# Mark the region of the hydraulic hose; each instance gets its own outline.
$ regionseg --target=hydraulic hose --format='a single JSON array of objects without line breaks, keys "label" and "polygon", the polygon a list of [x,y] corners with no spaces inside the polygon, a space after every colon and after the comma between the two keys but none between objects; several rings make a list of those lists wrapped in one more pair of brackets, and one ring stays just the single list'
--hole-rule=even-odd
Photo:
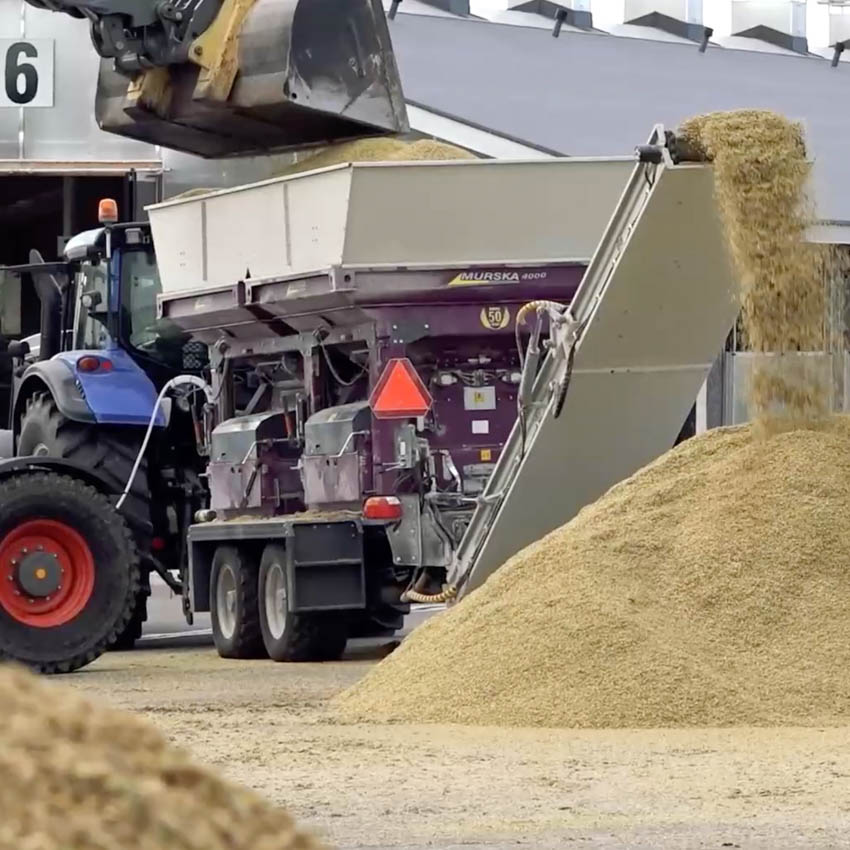
[{"label": "hydraulic hose", "polygon": [[174,377],[165,384],[156,399],[146,433],[124,490],[116,503],[116,510],[120,510],[131,489],[152,434],[158,412],[167,393],[178,386],[189,384],[203,391],[209,404],[214,401],[213,391],[209,384],[198,376],[185,374]]}]

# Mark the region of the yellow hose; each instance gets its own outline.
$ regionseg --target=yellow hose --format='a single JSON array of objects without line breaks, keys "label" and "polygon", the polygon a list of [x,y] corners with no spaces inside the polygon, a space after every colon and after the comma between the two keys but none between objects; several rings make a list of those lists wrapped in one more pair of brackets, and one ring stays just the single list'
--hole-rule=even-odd
[{"label": "yellow hose", "polygon": [[529,302],[522,306],[518,312],[516,318],[516,324],[519,325],[523,324],[527,315],[531,312],[539,309],[562,310],[565,306],[557,302],[546,300],[538,300]]},{"label": "yellow hose", "polygon": [[458,592],[456,586],[452,585],[446,585],[440,593],[431,595],[420,593],[414,590],[408,590],[403,593],[401,597],[401,602],[434,603],[443,603],[455,598]]}]

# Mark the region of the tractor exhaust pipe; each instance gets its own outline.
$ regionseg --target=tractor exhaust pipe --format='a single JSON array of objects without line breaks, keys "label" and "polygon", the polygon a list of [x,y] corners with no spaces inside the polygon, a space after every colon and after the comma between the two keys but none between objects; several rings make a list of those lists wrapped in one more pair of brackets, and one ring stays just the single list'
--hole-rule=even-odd
[{"label": "tractor exhaust pipe", "polygon": [[[41,271],[33,271],[31,275],[41,306],[40,320],[41,326],[40,333],[39,360],[49,360],[61,350],[61,287],[59,282],[51,272]],[[32,249],[29,258],[32,265],[45,263],[39,251]]]}]

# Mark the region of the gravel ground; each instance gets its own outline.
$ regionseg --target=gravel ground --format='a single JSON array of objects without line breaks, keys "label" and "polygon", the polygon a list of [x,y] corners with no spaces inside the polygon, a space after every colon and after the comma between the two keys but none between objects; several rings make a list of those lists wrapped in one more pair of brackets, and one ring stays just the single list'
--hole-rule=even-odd
[{"label": "gravel ground", "polygon": [[338,848],[410,850],[423,847],[471,850],[516,847],[742,848],[771,850],[850,847],[850,729],[566,730],[470,728],[445,726],[339,724],[324,707],[334,693],[358,679],[381,653],[381,649],[360,649],[338,664],[302,665],[224,661],[208,647],[112,653],[64,681],[121,707],[142,712],[197,757],[288,807],[298,818]]}]

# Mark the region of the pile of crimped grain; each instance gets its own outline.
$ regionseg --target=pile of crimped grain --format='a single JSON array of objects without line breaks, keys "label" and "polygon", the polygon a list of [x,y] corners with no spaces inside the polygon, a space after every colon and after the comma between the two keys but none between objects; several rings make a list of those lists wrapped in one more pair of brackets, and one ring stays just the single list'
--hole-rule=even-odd
[{"label": "pile of crimped grain", "polygon": [[748,427],[712,431],[686,442],[614,488],[570,522],[514,556],[481,587],[456,606],[422,625],[392,654],[336,700],[343,717],[468,724],[577,727],[645,727],[765,724],[813,725],[844,724],[850,720],[850,462],[850,420],[836,417],[816,428],[786,431],[756,438]]},{"label": "pile of crimped grain", "polygon": [[779,355],[759,359],[749,386],[751,415],[761,426],[783,420],[785,427],[825,415],[829,405],[829,382],[818,374],[811,358],[795,356],[796,352],[823,351],[825,339],[825,294],[829,277],[838,271],[839,255],[831,248],[806,242],[806,231],[816,220],[814,204],[806,190],[810,173],[801,126],[773,112],[757,110],[742,110],[701,115],[682,124],[679,134],[714,163],[716,199],[732,257],[741,285],[743,342],[749,351]]},{"label": "pile of crimped grain", "polygon": [[203,188],[199,187],[190,189],[166,198],[167,201],[186,200],[195,197],[212,193],[216,191],[214,188]]},{"label": "pile of crimped grain", "polygon": [[280,176],[303,172],[349,162],[418,161],[455,160],[476,158],[466,150],[452,145],[434,140],[425,139],[409,142],[394,138],[383,137],[342,143],[328,147],[297,162],[279,172]]},{"label": "pile of crimped grain", "polygon": [[313,850],[319,846],[297,829],[289,815],[248,790],[223,781],[214,774],[191,763],[183,753],[169,745],[153,727],[136,716],[95,706],[73,691],[4,665],[0,669],[0,776],[0,848],[11,850]]},{"label": "pile of crimped grain", "polygon": [[[416,161],[460,160],[477,158],[464,148],[426,138],[409,143],[389,136],[341,143],[324,148],[278,171],[275,176],[286,176],[349,162]],[[212,192],[217,190],[204,188],[194,188],[172,196],[166,200],[178,200],[187,199]]]}]

